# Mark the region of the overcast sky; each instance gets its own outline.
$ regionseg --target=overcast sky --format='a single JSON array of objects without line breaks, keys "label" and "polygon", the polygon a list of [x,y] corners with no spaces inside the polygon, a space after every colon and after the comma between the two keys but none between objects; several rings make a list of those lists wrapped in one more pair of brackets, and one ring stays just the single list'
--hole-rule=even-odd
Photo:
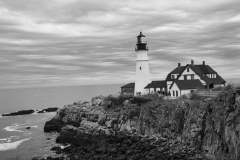
[{"label": "overcast sky", "polygon": [[161,80],[165,79],[166,75],[176,67],[178,63],[185,65],[193,59],[196,65],[204,61],[208,64],[224,78],[240,78],[240,0],[234,0],[143,0],[61,0],[0,0],[0,87],[52,85],[97,84],[123,83],[134,82],[135,76],[136,54],[134,50],[136,43],[136,37],[141,29],[146,37],[149,49],[148,53],[149,59],[150,73],[153,80]]}]

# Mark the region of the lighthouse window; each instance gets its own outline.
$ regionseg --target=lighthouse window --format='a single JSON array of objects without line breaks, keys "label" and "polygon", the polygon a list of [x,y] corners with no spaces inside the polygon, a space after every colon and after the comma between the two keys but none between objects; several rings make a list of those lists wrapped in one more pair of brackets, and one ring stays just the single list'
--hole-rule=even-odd
[{"label": "lighthouse window", "polygon": [[141,71],[141,66],[140,69]]}]

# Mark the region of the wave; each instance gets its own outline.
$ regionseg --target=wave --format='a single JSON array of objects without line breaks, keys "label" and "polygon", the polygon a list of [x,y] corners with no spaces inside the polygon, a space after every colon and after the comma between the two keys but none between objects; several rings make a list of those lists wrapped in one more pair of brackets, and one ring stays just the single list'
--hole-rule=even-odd
[{"label": "wave", "polygon": [[16,123],[11,126],[8,126],[2,129],[9,132],[25,132],[19,129],[26,129],[27,127],[34,128],[38,128],[38,126],[37,125],[31,126],[27,125],[29,126],[24,126],[26,125],[22,126],[19,124]]},{"label": "wave", "polygon": [[20,125],[16,123],[14,124],[12,125],[14,126],[8,126],[2,129],[9,132],[25,132],[21,130],[18,130]]},{"label": "wave", "polygon": [[56,112],[45,112],[44,115],[56,115]]},{"label": "wave", "polygon": [[31,138],[26,138],[24,139],[10,143],[1,143],[0,146],[0,151],[12,150],[17,148],[19,145],[25,141],[29,140]]}]

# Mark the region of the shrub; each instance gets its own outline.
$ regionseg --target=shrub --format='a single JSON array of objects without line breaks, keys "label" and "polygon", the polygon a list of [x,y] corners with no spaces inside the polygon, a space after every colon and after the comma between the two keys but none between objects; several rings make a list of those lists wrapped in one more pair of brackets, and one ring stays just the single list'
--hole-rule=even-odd
[{"label": "shrub", "polygon": [[153,99],[146,97],[148,96],[135,96],[137,97],[133,97],[131,100],[131,103],[138,103],[151,101]]},{"label": "shrub", "polygon": [[234,90],[234,85],[230,83],[229,84],[224,87],[223,87],[222,91],[230,91]]},{"label": "shrub", "polygon": [[187,95],[185,94],[181,96],[180,95],[180,99],[188,99]]},{"label": "shrub", "polygon": [[196,93],[192,93],[191,95],[190,93],[190,98],[188,99],[193,100],[199,100],[200,98],[200,96]]},{"label": "shrub", "polygon": [[158,93],[154,93],[154,94],[143,95],[142,97],[147,98],[154,100],[161,99],[163,97],[160,97]]},{"label": "shrub", "polygon": [[133,97],[133,95],[125,94],[127,95],[123,94],[116,97],[112,96],[111,95],[106,97],[107,102],[108,101],[111,101],[113,104],[118,105],[122,105],[125,100],[131,100]]}]

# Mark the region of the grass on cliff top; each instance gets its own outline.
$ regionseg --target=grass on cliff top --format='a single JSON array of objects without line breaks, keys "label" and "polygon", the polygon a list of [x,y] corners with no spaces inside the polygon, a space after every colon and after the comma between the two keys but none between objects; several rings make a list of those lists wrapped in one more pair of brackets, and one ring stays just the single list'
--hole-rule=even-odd
[{"label": "grass on cliff top", "polygon": [[122,105],[125,100],[127,100],[132,101],[130,102],[134,104],[137,103],[141,103],[150,101],[160,99],[162,99],[162,97],[159,97],[158,94],[151,94],[139,96],[137,96],[126,94],[122,94],[116,97],[114,96],[110,96],[112,95],[106,97],[106,100],[111,101],[113,104],[118,105]]}]

